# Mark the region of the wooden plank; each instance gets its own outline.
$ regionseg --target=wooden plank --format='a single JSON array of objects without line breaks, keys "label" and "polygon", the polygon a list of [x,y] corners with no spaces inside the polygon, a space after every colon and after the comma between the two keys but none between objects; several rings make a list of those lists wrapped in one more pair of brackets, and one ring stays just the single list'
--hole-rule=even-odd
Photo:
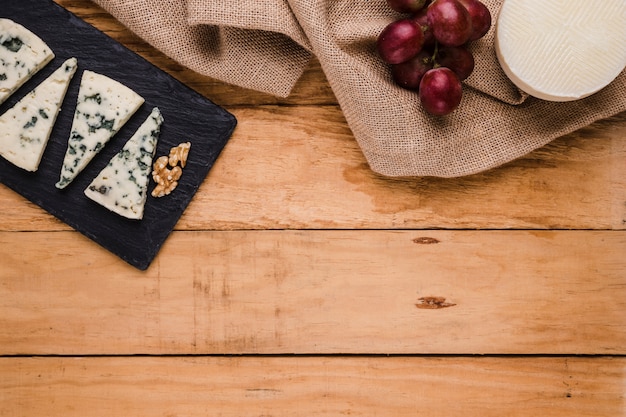
[{"label": "wooden plank", "polygon": [[[456,179],[421,178],[383,178],[370,170],[339,109],[335,107],[293,107],[268,106],[253,108],[238,108],[233,111],[240,121],[234,135],[177,226],[177,230],[204,230],[308,228],[383,228],[489,228],[626,229],[626,140],[626,114],[597,124],[565,137],[516,161],[482,174]],[[70,229],[0,185],[0,230],[66,230]]]},{"label": "wooden plank", "polygon": [[626,354],[626,231],[432,231],[273,231],[175,232],[166,243],[161,254],[146,273],[139,272],[75,233],[0,233],[0,354],[214,354],[279,353],[476,354]]},{"label": "wooden plank", "polygon": [[71,230],[71,228],[51,215],[41,208],[5,186],[4,184],[0,184],[0,231],[22,231],[65,230]]},{"label": "wooden plank", "polygon": [[626,113],[567,136],[504,166],[481,174],[455,179],[429,178],[385,178],[370,171],[338,108],[275,108],[241,109],[235,113],[240,121],[238,129],[178,227],[182,230],[214,229],[337,228],[485,228],[626,229],[626,140]]},{"label": "wooden plank", "polygon": [[626,378],[626,358],[589,358],[401,357],[345,357],[341,358],[313,357],[97,357],[93,358],[0,358],[0,416],[101,416],[124,415],[159,416],[362,416],[498,417],[502,416],[589,417],[612,417],[625,415],[624,382]]}]

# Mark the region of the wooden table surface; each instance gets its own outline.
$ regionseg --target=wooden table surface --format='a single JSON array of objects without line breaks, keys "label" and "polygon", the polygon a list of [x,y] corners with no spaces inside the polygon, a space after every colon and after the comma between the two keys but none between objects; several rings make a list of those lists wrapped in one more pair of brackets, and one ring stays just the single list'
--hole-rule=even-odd
[{"label": "wooden table surface", "polygon": [[56,1],[232,113],[239,119],[234,135],[150,268],[142,273],[0,184],[0,416],[568,416],[626,416],[626,113],[596,123],[500,168],[462,179],[385,178],[369,170],[318,63],[313,61],[289,98],[282,99],[228,85],[189,71],[152,48],[89,0]]}]

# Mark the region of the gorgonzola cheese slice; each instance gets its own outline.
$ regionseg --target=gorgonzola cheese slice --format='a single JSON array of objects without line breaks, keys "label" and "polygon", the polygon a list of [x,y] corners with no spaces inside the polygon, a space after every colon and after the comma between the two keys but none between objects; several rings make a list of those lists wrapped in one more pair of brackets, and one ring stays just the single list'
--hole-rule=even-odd
[{"label": "gorgonzola cheese slice", "polygon": [[15,165],[25,170],[33,172],[37,170],[59,112],[70,82],[77,69],[77,58],[70,58],[33,90],[0,117],[0,155]]},{"label": "gorgonzola cheese slice", "polygon": [[47,44],[32,32],[21,25],[9,19],[4,18],[0,18],[0,105],[21,86],[54,58],[54,54]]},{"label": "gorgonzola cheese slice", "polygon": [[152,169],[152,163],[163,119],[161,112],[155,107],[150,115],[123,147],[121,151],[112,158],[108,164],[98,175],[84,191],[86,196],[113,212],[130,219],[142,219],[146,200],[150,174]]},{"label": "gorgonzola cheese slice", "polygon": [[101,74],[86,70],[83,74],[80,85],[75,113],[59,180],[56,185],[57,188],[62,189],[72,182],[77,175],[82,171],[93,158],[131,117],[144,102],[143,98],[131,89],[117,81]]}]

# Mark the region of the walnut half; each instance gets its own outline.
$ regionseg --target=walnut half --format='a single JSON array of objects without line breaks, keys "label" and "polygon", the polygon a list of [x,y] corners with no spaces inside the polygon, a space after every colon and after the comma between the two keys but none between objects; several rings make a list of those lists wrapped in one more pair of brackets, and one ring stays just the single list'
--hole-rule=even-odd
[{"label": "walnut half", "polygon": [[176,147],[171,148],[169,155],[169,165],[173,167],[177,166],[180,161],[181,167],[185,167],[187,160],[191,144],[190,142],[186,142],[180,144]]},{"label": "walnut half", "polygon": [[183,172],[181,166],[178,166],[179,163],[184,167],[186,163],[191,143],[189,142],[179,144],[177,147],[171,148],[169,156],[162,156],[156,159],[153,165],[152,177],[157,185],[152,192],[152,197],[162,197],[170,194],[177,186]]}]

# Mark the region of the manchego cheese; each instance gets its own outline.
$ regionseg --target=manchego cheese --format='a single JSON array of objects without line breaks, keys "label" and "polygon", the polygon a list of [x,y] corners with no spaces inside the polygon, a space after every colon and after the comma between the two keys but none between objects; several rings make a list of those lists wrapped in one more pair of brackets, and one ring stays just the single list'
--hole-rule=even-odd
[{"label": "manchego cheese", "polygon": [[607,86],[622,72],[626,65],[626,0],[505,0],[499,13],[496,25],[496,53],[504,72],[518,88],[535,97],[551,101],[572,101],[592,95]]}]

